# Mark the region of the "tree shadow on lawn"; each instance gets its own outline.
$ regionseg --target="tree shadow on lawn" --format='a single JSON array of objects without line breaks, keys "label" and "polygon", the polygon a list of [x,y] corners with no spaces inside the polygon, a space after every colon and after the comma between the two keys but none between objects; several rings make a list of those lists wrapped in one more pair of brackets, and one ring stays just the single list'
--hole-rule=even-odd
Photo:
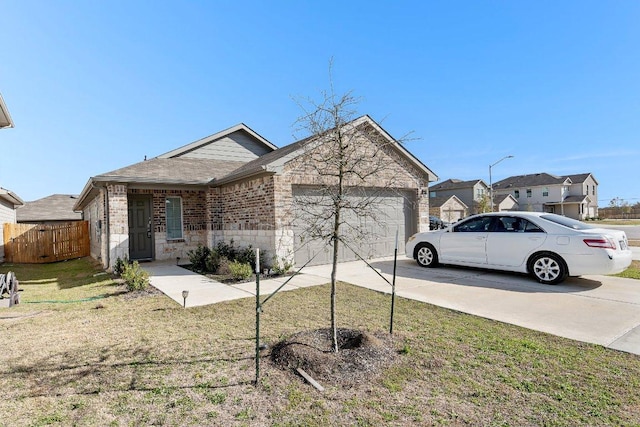
[{"label": "tree shadow on lawn", "polygon": [[[255,358],[247,353],[235,357],[199,358],[180,360],[151,360],[154,356],[151,347],[140,347],[129,349],[127,356],[112,347],[104,347],[89,354],[80,348],[73,352],[65,351],[28,362],[21,359],[0,370],[6,384],[21,384],[21,387],[7,390],[7,398],[12,397],[17,399],[58,396],[83,395],[92,395],[108,392],[125,392],[129,391],[152,392],[160,388],[177,389],[219,389],[253,384],[252,380],[239,378],[232,382],[226,376],[214,377],[194,383],[192,370],[200,371],[209,366],[218,366],[222,364],[232,364],[231,368],[222,370],[222,375],[234,370],[244,377]],[[114,356],[126,360],[110,363],[106,361]],[[88,357],[93,360],[82,361]],[[268,358],[264,354],[260,358]]]}]

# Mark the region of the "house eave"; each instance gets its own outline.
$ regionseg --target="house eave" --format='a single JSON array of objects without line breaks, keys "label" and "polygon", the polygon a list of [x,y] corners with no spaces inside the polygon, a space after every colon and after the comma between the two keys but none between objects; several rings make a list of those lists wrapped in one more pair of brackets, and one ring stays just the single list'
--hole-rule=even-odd
[{"label": "house eave", "polygon": [[0,128],[13,128],[14,124],[10,115],[7,107],[3,99],[1,93],[0,95]]},{"label": "house eave", "polygon": [[25,203],[21,198],[11,191],[6,189],[0,188],[0,198],[1,198],[7,201],[15,206],[21,206]]}]

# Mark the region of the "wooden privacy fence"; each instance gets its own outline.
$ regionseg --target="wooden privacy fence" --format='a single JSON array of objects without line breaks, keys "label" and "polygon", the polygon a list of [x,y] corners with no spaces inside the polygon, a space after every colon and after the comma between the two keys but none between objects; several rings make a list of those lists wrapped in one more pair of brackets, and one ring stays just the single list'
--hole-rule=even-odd
[{"label": "wooden privacy fence", "polygon": [[90,249],[88,221],[76,221],[54,224],[18,224],[4,223],[4,241],[5,261],[15,263],[46,263],[82,257],[90,255]]}]

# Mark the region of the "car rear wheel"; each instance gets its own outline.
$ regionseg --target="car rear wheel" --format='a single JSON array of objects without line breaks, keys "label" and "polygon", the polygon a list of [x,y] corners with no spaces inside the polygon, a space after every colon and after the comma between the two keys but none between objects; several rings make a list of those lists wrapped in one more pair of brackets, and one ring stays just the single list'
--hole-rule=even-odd
[{"label": "car rear wheel", "polygon": [[567,277],[568,271],[564,261],[559,256],[552,253],[544,253],[534,256],[531,260],[529,266],[529,270],[533,277],[539,282],[544,284],[553,285],[560,283]]},{"label": "car rear wheel", "polygon": [[419,265],[425,267],[436,267],[438,264],[438,256],[436,251],[434,247],[430,244],[426,243],[422,243],[416,247],[415,254],[415,258]]}]

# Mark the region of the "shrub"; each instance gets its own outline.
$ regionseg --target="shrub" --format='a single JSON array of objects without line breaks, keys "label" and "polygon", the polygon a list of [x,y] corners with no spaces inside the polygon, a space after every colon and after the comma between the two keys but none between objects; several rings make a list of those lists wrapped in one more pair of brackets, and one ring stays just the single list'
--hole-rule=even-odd
[{"label": "shrub", "polygon": [[255,269],[256,260],[255,251],[250,244],[247,248],[240,248],[236,251],[236,255],[233,261],[237,261],[244,264],[249,264],[254,271]]},{"label": "shrub", "polygon": [[273,270],[276,275],[282,275],[287,274],[294,264],[289,260],[285,257],[278,258],[275,254],[273,257]]},{"label": "shrub", "polygon": [[221,257],[225,257],[232,261],[236,259],[236,249],[234,246],[234,242],[232,238],[229,244],[223,241],[218,242],[217,247],[217,251]]},{"label": "shrub", "polygon": [[133,264],[125,263],[123,269],[121,276],[125,283],[127,287],[128,291],[144,290],[148,287],[149,283],[149,274],[140,267],[138,262],[134,260]]},{"label": "shrub", "polygon": [[220,256],[220,263],[218,268],[217,273],[221,275],[228,275],[232,273],[230,273],[230,269],[229,267],[230,261],[227,257],[223,256]]},{"label": "shrub", "polygon": [[187,254],[192,265],[194,270],[203,272],[207,271],[207,260],[211,252],[209,248],[205,246],[200,245],[194,250],[189,250]]},{"label": "shrub", "polygon": [[114,274],[118,275],[116,276],[121,276],[124,270],[125,265],[128,264],[128,259],[126,258],[123,260],[122,258],[118,257],[114,265],[113,270]]},{"label": "shrub", "polygon": [[233,261],[228,264],[228,267],[233,278],[237,280],[243,280],[247,279],[251,276],[252,270],[251,265],[247,263],[242,263],[237,261]]},{"label": "shrub", "polygon": [[219,253],[216,249],[212,249],[207,257],[205,261],[205,270],[208,272],[217,272],[221,264],[222,258]]}]

